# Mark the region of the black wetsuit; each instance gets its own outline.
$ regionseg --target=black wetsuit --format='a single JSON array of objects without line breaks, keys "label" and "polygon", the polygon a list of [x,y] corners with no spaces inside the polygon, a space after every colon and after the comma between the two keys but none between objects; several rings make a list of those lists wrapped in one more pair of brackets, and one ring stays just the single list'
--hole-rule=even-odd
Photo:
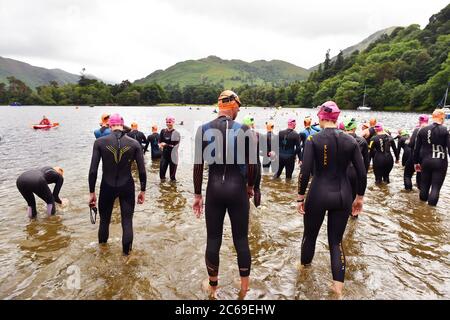
[{"label": "black wetsuit", "polygon": [[351,162],[356,170],[358,183],[357,194],[363,196],[365,192],[367,181],[367,175],[360,149],[355,139],[337,129],[327,128],[312,136],[308,137],[305,147],[305,151],[299,181],[298,191],[300,195],[304,195],[306,191],[310,177],[314,167],[314,176],[306,199],[304,221],[304,231],[301,254],[301,264],[306,265],[311,264],[315,251],[315,246],[317,237],[327,211],[328,211],[328,221],[327,225],[329,246],[331,257],[331,265],[333,280],[343,282],[345,275],[345,257],[342,245],[342,240],[348,219],[352,209],[352,191],[347,172],[348,167]]},{"label": "black wetsuit", "polygon": [[[370,142],[373,137],[376,136],[376,132],[374,127],[370,127],[369,129],[368,127],[369,135],[367,138],[365,138],[368,145],[370,146]],[[373,155],[375,154],[369,152],[369,166],[373,159]]]},{"label": "black wetsuit", "polygon": [[[409,145],[411,152],[411,156],[409,160],[405,165],[405,179],[411,180],[413,175],[415,171],[414,164],[414,159],[413,155],[418,132],[421,130],[421,127],[417,127],[419,128],[415,128],[409,140]],[[416,172],[416,184],[419,189],[420,189],[421,181],[421,172]],[[406,180],[405,185],[405,189],[410,189],[409,186],[412,190],[412,181],[410,183]],[[419,158],[419,160],[419,165],[421,162]],[[407,188],[406,187],[407,185],[409,187]]]},{"label": "black wetsuit", "polygon": [[149,144],[150,145],[151,153],[151,158],[153,159],[157,159],[161,158],[161,151],[158,144],[159,142],[160,136],[159,134],[155,132],[148,136],[147,139],[146,144],[144,148],[144,154],[147,152],[148,148]]},{"label": "black wetsuit", "polygon": [[174,129],[170,130],[166,129],[162,129],[160,134],[159,141],[160,143],[165,142],[166,146],[163,148],[162,153],[160,165],[160,179],[164,179],[168,168],[169,167],[170,178],[172,181],[176,180],[176,174],[178,162],[178,145],[180,141],[180,136],[179,132]]},{"label": "black wetsuit", "polygon": [[416,164],[420,163],[422,175],[421,177],[420,198],[423,201],[428,201],[428,204],[434,206],[438,204],[440,190],[444,182],[447,173],[448,161],[447,154],[450,154],[450,134],[445,126],[434,123],[425,127],[424,127],[418,132],[414,150],[414,163]]},{"label": "black wetsuit", "polygon": [[391,153],[391,148],[397,160],[398,155],[397,150],[394,139],[390,135],[386,134],[381,135],[377,135],[372,138],[369,145],[370,152],[372,156],[373,160],[373,169],[375,177],[376,183],[380,183],[383,181],[387,183],[390,183],[389,175],[392,170],[394,163],[393,157]]},{"label": "black wetsuit", "polygon": [[121,215],[121,220],[123,232],[122,242],[124,255],[127,255],[132,250],[133,232],[132,220],[135,206],[135,190],[134,181],[131,171],[131,165],[133,161],[136,161],[139,173],[140,187],[141,191],[145,191],[146,187],[146,172],[141,145],[135,140],[127,136],[124,132],[119,131],[115,131],[109,135],[96,140],[94,144],[92,158],[89,173],[89,188],[91,193],[95,192],[95,188],[99,163],[102,159],[102,169],[103,173],[100,187],[99,204],[100,223],[98,236],[100,243],[106,243],[109,237],[109,226],[114,203],[115,199],[118,197],[120,201]]},{"label": "black wetsuit", "polygon": [[300,160],[300,139],[298,134],[295,130],[291,129],[287,129],[279,132],[278,136],[279,140],[278,169],[274,177],[276,178],[280,177],[284,168],[286,167],[286,178],[291,180],[295,165],[295,157],[298,156]]},{"label": "black wetsuit", "polygon": [[254,201],[255,207],[259,207],[261,202],[261,192],[260,188],[262,176],[262,168],[260,159],[259,154],[260,156],[260,139],[261,137],[258,132],[254,131],[253,130],[254,136],[256,139],[257,150],[256,151],[258,156],[257,157],[257,161],[256,174],[254,188]]},{"label": "black wetsuit", "polygon": [[401,151],[403,148],[403,152],[401,160],[402,164],[404,168],[404,185],[406,190],[412,190],[412,176],[414,172],[414,166],[412,156],[412,151],[410,145],[409,146],[410,140],[410,136],[398,136],[397,153],[397,157],[399,160]]},{"label": "black wetsuit", "polygon": [[[64,181],[63,177],[51,167],[42,167],[44,168],[30,170],[23,173],[17,178],[16,184],[19,191],[27,202],[29,209],[29,213],[32,218],[36,217],[37,213],[36,204],[34,194],[35,194],[47,203],[48,214],[54,215],[56,210],[55,206],[55,202],[61,204],[61,201],[59,197],[59,193]],[[48,186],[48,185],[53,183],[56,183],[52,194]]]},{"label": "black wetsuit", "polygon": [[[369,159],[368,145],[365,139],[353,133],[349,134],[349,135],[353,137],[357,141],[361,154],[363,158],[364,165],[367,173],[369,167],[370,157]],[[347,172],[352,189],[352,197],[353,201],[356,197],[358,184],[357,178],[357,175],[355,167],[350,163],[349,168],[348,166]]]},{"label": "black wetsuit", "polygon": [[128,135],[128,136],[136,140],[140,145],[141,143],[142,148],[144,149],[147,142],[147,140],[145,136],[141,131],[136,130],[132,130],[126,134]]},{"label": "black wetsuit", "polygon": [[[217,277],[219,268],[219,253],[222,241],[224,216],[227,210],[231,221],[233,241],[238,257],[239,272],[242,277],[250,276],[251,258],[248,240],[249,216],[249,202],[246,185],[254,186],[256,167],[256,152],[255,137],[244,137],[245,145],[245,150],[239,149],[238,143],[239,135],[243,136],[249,130],[248,126],[240,124],[225,116],[221,116],[216,119],[199,127],[196,135],[195,146],[195,160],[193,176],[195,194],[201,194],[204,162],[208,162],[208,182],[206,192],[205,214],[207,231],[207,244],[205,258],[208,274]],[[217,141],[214,135],[218,136]]]},{"label": "black wetsuit", "polygon": [[272,139],[274,138],[274,134],[271,132],[267,132],[267,134],[259,136],[266,141],[266,146],[262,149],[267,149],[265,150],[261,150],[263,153],[263,160],[262,167],[265,169],[269,169],[271,166],[271,162],[272,162],[269,156],[269,154],[272,150]]}]

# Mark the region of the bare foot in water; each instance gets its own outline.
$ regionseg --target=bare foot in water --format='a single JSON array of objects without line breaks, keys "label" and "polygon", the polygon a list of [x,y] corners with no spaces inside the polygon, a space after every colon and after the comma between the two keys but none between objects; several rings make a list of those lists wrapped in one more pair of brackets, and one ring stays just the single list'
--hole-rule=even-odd
[{"label": "bare foot in water", "polygon": [[214,286],[214,287],[209,285],[209,278],[206,278],[206,279],[202,281],[202,290],[208,295],[208,299],[211,300],[217,300],[217,290],[218,286]]}]

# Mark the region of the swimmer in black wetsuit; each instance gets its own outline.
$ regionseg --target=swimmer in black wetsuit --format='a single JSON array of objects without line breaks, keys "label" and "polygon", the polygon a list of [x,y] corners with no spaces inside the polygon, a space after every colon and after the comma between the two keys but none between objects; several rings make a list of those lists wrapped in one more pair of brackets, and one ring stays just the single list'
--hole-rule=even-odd
[{"label": "swimmer in black wetsuit", "polygon": [[[413,155],[418,132],[424,127],[428,126],[429,120],[429,116],[425,114],[419,115],[419,124],[414,130],[409,141],[409,146],[411,150],[411,155],[410,159],[405,166],[405,173],[407,179],[411,180],[414,173],[415,172]],[[416,172],[416,185],[418,189],[420,189],[421,181],[421,172]],[[412,181],[407,181],[408,188],[407,189],[412,188]],[[420,165],[421,161],[419,158],[418,162]],[[406,188],[406,184],[405,187]]]},{"label": "swimmer in black wetsuit", "polygon": [[412,151],[410,145],[410,136],[408,131],[404,129],[400,129],[398,133],[397,140],[398,138],[397,147],[397,158],[401,158],[400,157],[401,150],[403,150],[403,154],[401,160],[402,165],[404,168],[404,186],[406,190],[412,190],[412,183],[411,179],[414,172],[414,167],[412,157]]},{"label": "swimmer in black wetsuit", "polygon": [[274,124],[270,121],[266,123],[266,131],[267,131],[266,135],[260,137],[265,140],[266,146],[267,151],[263,153],[263,159],[262,166],[264,171],[266,172],[270,169],[272,164],[272,160],[274,153],[272,150],[272,139],[276,138],[274,134],[273,135]]},{"label": "swimmer in black wetsuit", "polygon": [[[358,215],[362,209],[364,195],[367,182],[367,175],[359,147],[355,139],[337,129],[337,122],[340,111],[337,105],[333,101],[328,101],[321,106],[318,114],[322,131],[309,137],[306,143],[304,156],[298,183],[298,212],[304,215],[304,232],[301,253],[301,265],[306,266],[311,264],[314,255],[316,240],[327,210],[328,212],[328,221],[327,226],[329,247],[331,256],[331,266],[333,278],[333,289],[338,295],[342,294],[345,275],[345,257],[342,245],[342,239],[348,220],[349,214]],[[358,184],[356,200],[352,202],[352,191],[346,170],[351,162],[356,170]],[[314,174],[305,203],[305,193],[314,167]]]},{"label": "swimmer in black wetsuit", "polygon": [[[357,141],[361,154],[363,158],[364,165],[367,173],[369,166],[369,161],[370,161],[368,149],[368,145],[366,141],[363,137],[357,136],[355,132],[357,127],[357,123],[355,118],[346,119],[343,123],[346,133],[353,137]],[[352,199],[354,200],[356,197],[358,184],[357,179],[357,175],[355,167],[354,167],[351,162],[348,168],[347,173],[351,184],[352,190]]]},{"label": "swimmer in black wetsuit", "polygon": [[143,150],[144,150],[147,140],[143,132],[139,131],[138,129],[138,125],[136,122],[132,122],[134,123],[131,123],[131,131],[127,133],[128,136],[136,140],[142,146]]},{"label": "swimmer in black wetsuit", "polygon": [[447,172],[448,162],[447,153],[450,154],[450,136],[447,128],[443,125],[445,118],[445,113],[442,109],[438,109],[433,112],[432,117],[433,122],[431,125],[424,127],[418,132],[414,150],[414,160],[416,171],[422,173],[421,179],[420,198],[423,201],[428,201],[428,205],[435,206],[438,204],[440,190],[444,182]]},{"label": "swimmer in black wetsuit", "polygon": [[[63,176],[63,169],[59,167],[43,167],[43,168],[26,171],[19,176],[16,183],[18,189],[28,204],[28,217],[31,219],[36,218],[37,214],[36,204],[34,194],[46,202],[47,206],[47,214],[50,216],[56,213],[55,203],[61,204],[62,202],[59,196],[60,191],[64,181]],[[53,183],[56,183],[52,194],[48,186],[48,185]]]},{"label": "swimmer in black wetsuit", "polygon": [[102,168],[103,173],[100,187],[99,204],[100,223],[98,235],[100,244],[105,244],[109,237],[109,226],[114,203],[115,199],[118,197],[120,201],[121,217],[121,221],[123,233],[122,241],[123,249],[123,253],[126,257],[131,252],[133,239],[133,226],[132,221],[135,205],[135,186],[131,171],[131,165],[133,161],[136,161],[139,173],[140,187],[140,192],[137,199],[138,204],[142,204],[145,200],[146,180],[146,173],[142,149],[139,143],[135,140],[127,136],[123,131],[123,119],[120,115],[116,114],[110,117],[109,122],[112,132],[110,135],[97,139],[94,144],[91,164],[89,172],[90,206],[95,207],[97,201],[95,189],[98,168],[100,160],[102,160]]},{"label": "swimmer in black wetsuit", "polygon": [[254,196],[253,198],[255,207],[259,207],[261,202],[261,191],[260,187],[261,183],[262,173],[261,163],[259,155],[260,155],[260,136],[258,132],[254,130],[255,128],[254,118],[249,116],[245,116],[243,120],[243,124],[249,127],[252,131],[256,140],[256,144],[257,159],[256,174],[254,188]]},{"label": "swimmer in black wetsuit", "polygon": [[168,167],[171,181],[176,181],[176,174],[178,162],[178,149],[180,141],[180,135],[178,131],[173,128],[175,122],[175,118],[171,116],[166,118],[166,122],[167,128],[160,131],[159,144],[161,150],[162,148],[162,153],[160,165],[160,179],[164,180]]},{"label": "swimmer in black wetsuit", "polygon": [[227,210],[231,221],[233,241],[237,254],[241,285],[240,298],[244,297],[248,289],[251,264],[251,258],[248,240],[249,216],[249,197],[253,196],[253,190],[256,168],[256,150],[255,139],[249,127],[235,122],[241,103],[238,96],[228,89],[220,94],[218,103],[219,109],[218,118],[200,127],[197,131],[195,143],[195,161],[193,173],[194,189],[195,194],[193,208],[195,214],[199,218],[203,210],[202,185],[204,162],[208,163],[208,183],[206,191],[206,200],[205,213],[207,232],[207,244],[205,256],[205,260],[209,278],[209,292],[211,296],[215,296],[218,283],[219,261],[219,253],[222,241],[224,216]]},{"label": "swimmer in black wetsuit", "polygon": [[153,125],[152,128],[152,134],[148,136],[144,150],[144,155],[147,151],[150,144],[151,154],[152,161],[153,160],[162,158],[161,157],[161,151],[159,147],[159,144],[160,136],[158,132],[157,133],[158,129],[157,125]]},{"label": "swimmer in black wetsuit", "polygon": [[296,126],[296,120],[292,118],[288,120],[288,129],[283,130],[279,132],[278,136],[279,140],[279,147],[278,158],[279,160],[278,169],[273,178],[279,178],[281,175],[284,168],[286,168],[286,179],[291,179],[295,166],[295,159],[296,155],[300,161],[300,138],[298,133],[294,130]]},{"label": "swimmer in black wetsuit", "polygon": [[378,184],[383,182],[390,183],[389,175],[394,165],[394,161],[391,152],[391,148],[396,158],[396,163],[399,162],[397,150],[394,139],[384,131],[382,123],[377,123],[375,128],[377,135],[372,138],[369,145],[369,149],[373,159],[373,169],[375,177],[375,182]]}]

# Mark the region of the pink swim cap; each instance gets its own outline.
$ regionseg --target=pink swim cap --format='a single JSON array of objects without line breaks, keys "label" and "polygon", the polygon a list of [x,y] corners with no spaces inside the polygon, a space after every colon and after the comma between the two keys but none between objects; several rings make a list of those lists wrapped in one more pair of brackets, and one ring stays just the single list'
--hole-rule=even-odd
[{"label": "pink swim cap", "polygon": [[122,117],[118,114],[114,114],[109,117],[109,126],[122,126],[124,125],[124,121]]},{"label": "pink swim cap", "polygon": [[419,116],[419,124],[426,123],[430,122],[429,121],[429,116],[425,114],[423,114]]},{"label": "pink swim cap", "polygon": [[296,120],[293,118],[289,118],[288,121],[288,128],[294,128],[296,125]]},{"label": "pink swim cap", "polygon": [[166,122],[176,123],[175,122],[175,117],[171,116],[167,116],[166,118]]},{"label": "pink swim cap", "polygon": [[340,110],[336,103],[332,101],[328,101],[321,105],[318,114],[317,114],[320,120],[334,121],[335,122],[338,118],[340,114]]},{"label": "pink swim cap", "polygon": [[344,131],[345,130],[345,126],[343,122],[340,122],[338,126],[338,130],[339,129]]},{"label": "pink swim cap", "polygon": [[376,127],[374,127],[376,132],[379,132],[383,131],[383,124],[379,122],[374,126]]}]

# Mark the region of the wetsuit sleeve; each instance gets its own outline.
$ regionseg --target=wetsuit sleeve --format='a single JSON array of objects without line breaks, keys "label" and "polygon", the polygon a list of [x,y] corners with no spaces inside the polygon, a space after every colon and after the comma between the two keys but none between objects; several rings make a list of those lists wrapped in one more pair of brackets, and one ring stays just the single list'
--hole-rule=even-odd
[{"label": "wetsuit sleeve", "polygon": [[269,156],[269,154],[272,150],[272,140],[273,134],[267,134],[267,138],[266,136],[267,142],[267,156]]},{"label": "wetsuit sleeve", "polygon": [[54,173],[58,176],[56,181],[55,186],[53,190],[53,195],[55,202],[61,204],[62,202],[60,198],[59,199],[59,194],[63,184],[64,180],[64,179],[60,174],[56,173]]},{"label": "wetsuit sleeve", "polygon": [[304,156],[298,180],[298,194],[305,195],[306,191],[313,168],[314,158],[314,151],[312,139],[311,135],[306,141],[305,145]]},{"label": "wetsuit sleeve", "polygon": [[397,153],[396,158],[399,159],[400,157],[401,150],[405,148],[405,139],[399,138],[398,141],[397,149]]},{"label": "wetsuit sleeve", "polygon": [[368,147],[370,158],[374,158],[373,157],[375,153],[375,137],[372,137],[368,143]]},{"label": "wetsuit sleeve", "polygon": [[301,156],[302,151],[300,147],[300,137],[297,133],[295,140],[295,143],[296,153],[299,160],[302,160],[302,154]]},{"label": "wetsuit sleeve", "polygon": [[301,162],[303,160],[303,156],[305,145],[306,136],[305,133],[301,132],[300,134],[299,132],[299,139],[300,147],[299,158]]},{"label": "wetsuit sleeve", "polygon": [[364,139],[363,146],[361,152],[363,157],[364,165],[366,169],[366,173],[368,171],[370,163],[370,160],[368,146],[367,142]]},{"label": "wetsuit sleeve", "polygon": [[181,137],[179,132],[175,130],[174,130],[172,134],[171,139],[172,146],[176,146],[180,143]]},{"label": "wetsuit sleeve", "polygon": [[248,186],[253,187],[255,183],[256,177],[256,172],[257,164],[255,163],[251,163],[250,158],[251,155],[255,155],[258,156],[257,151],[257,139],[256,134],[252,131],[252,136],[246,138],[246,151],[247,173],[247,182]]},{"label": "wetsuit sleeve", "polygon": [[148,136],[146,141],[145,143],[144,150],[144,154],[148,151],[148,147],[150,143],[150,136]]},{"label": "wetsuit sleeve", "polygon": [[203,132],[202,127],[199,127],[196,134],[194,144],[195,142],[194,164],[193,171],[194,193],[197,195],[201,195],[202,191],[203,170],[204,166],[203,151]]},{"label": "wetsuit sleeve", "polygon": [[389,137],[390,142],[391,146],[392,149],[396,159],[396,161],[399,161],[399,155],[400,151],[399,148],[397,148],[395,141],[392,137]]},{"label": "wetsuit sleeve", "polygon": [[141,147],[140,143],[138,148],[136,148],[136,152],[135,157],[138,170],[141,189],[142,192],[145,192],[146,190],[147,177],[146,172],[144,159],[143,155],[142,146]]},{"label": "wetsuit sleeve", "polygon": [[158,143],[161,143],[162,142],[161,137],[162,137],[164,133],[164,129],[163,128],[160,132],[159,136],[158,137]]},{"label": "wetsuit sleeve", "polygon": [[97,178],[98,168],[101,157],[99,144],[98,140],[94,143],[89,174],[89,179],[88,177],[89,183],[89,187],[90,193],[91,193],[95,192],[95,187]]},{"label": "wetsuit sleeve", "polygon": [[361,153],[359,149],[358,145],[355,144],[355,146],[351,160],[356,172],[358,185],[357,186],[357,194],[360,196],[364,196],[367,184],[367,173],[366,168],[364,164],[363,157],[361,157]]},{"label": "wetsuit sleeve", "polygon": [[420,154],[422,142],[421,136],[421,132],[420,130],[417,134],[414,144],[414,154],[413,152],[414,158],[414,164],[419,164],[420,162]]}]

